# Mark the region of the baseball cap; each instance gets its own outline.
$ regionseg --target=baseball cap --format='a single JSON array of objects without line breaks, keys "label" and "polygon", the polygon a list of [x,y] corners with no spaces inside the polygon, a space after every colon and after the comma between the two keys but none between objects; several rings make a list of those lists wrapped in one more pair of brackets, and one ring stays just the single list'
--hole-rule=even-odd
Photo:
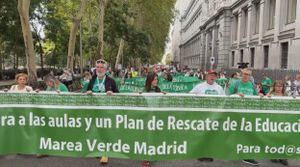
[{"label": "baseball cap", "polygon": [[211,69],[212,70],[208,70],[207,73],[208,74],[213,74],[217,75],[217,72],[216,71]]}]

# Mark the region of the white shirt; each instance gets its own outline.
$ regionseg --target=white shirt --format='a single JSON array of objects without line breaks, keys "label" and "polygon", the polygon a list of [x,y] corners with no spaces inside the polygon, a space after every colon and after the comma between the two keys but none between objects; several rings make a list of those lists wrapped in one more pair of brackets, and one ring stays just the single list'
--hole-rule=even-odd
[{"label": "white shirt", "polygon": [[33,91],[33,88],[29,86],[25,86],[23,89],[19,89],[18,86],[19,85],[13,85],[13,87],[12,85],[10,89],[11,91],[22,92],[29,92]]},{"label": "white shirt", "polygon": [[190,93],[194,93],[198,95],[225,95],[223,88],[221,86],[214,82],[214,84],[212,85],[210,85],[206,82],[199,84],[194,87],[191,91]]},{"label": "white shirt", "polygon": [[296,80],[292,83],[294,84],[294,89],[295,95],[300,95],[300,80]]}]

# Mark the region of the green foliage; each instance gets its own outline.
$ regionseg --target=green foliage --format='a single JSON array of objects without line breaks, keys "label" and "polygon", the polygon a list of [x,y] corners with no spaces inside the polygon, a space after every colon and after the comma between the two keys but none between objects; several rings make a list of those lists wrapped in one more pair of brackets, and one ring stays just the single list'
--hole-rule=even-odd
[{"label": "green foliage", "polygon": [[[19,57],[24,57],[24,43],[19,15],[17,9],[17,1],[3,0],[1,1],[0,2],[0,34],[1,40],[0,42],[2,55],[6,58],[7,58],[11,55],[16,55]],[[13,59],[12,61],[11,65],[13,63]]]},{"label": "green foliage", "polygon": [[131,10],[130,4],[125,2],[121,3],[117,0],[111,0],[108,4],[106,11],[105,18],[105,27],[104,40],[106,44],[108,52],[108,57],[106,53],[104,57],[108,60],[112,60],[110,64],[114,64],[115,58],[117,54],[119,45],[120,38],[125,40],[124,55],[124,60],[125,64],[129,64],[129,58],[141,58],[145,62],[149,56],[149,47],[148,49],[149,41],[148,34],[144,31],[139,29],[133,24],[131,24],[131,19],[134,19],[135,15]]},{"label": "green foliage", "polygon": [[[54,46],[46,55],[46,64],[60,67],[64,67],[67,61],[68,42],[71,23],[74,16],[76,6],[74,5],[80,1],[64,0],[58,0],[52,1],[48,0],[44,5],[47,11],[44,13],[45,29],[45,33],[47,41],[45,45],[50,45]],[[49,42],[52,43],[53,44],[49,44]]]},{"label": "green foliage", "polygon": [[[161,60],[167,38],[170,25],[174,16],[174,10],[175,0],[129,0],[125,1],[117,0],[109,0],[105,11],[104,52],[104,57],[112,66],[115,63],[121,38],[125,41],[123,63],[128,66],[130,58],[141,58],[142,62],[156,63]],[[80,0],[31,0],[30,15],[36,52],[38,54],[43,53],[45,57],[45,64],[58,67],[65,67],[67,59],[68,43],[71,25],[74,18],[79,8]],[[24,57],[24,42],[20,22],[19,14],[17,10],[17,1],[5,0],[0,0],[0,44],[2,52],[5,52],[6,57],[17,54],[20,57]],[[83,53],[85,62],[92,62],[96,55],[98,41],[97,36],[98,32],[98,5],[97,0],[89,0],[88,5],[82,20]],[[79,32],[78,32],[75,50],[75,55],[79,53]],[[42,40],[41,33],[37,31],[39,26],[42,26],[46,37]],[[41,51],[40,42],[43,46]]]},{"label": "green foliage", "polygon": [[[117,0],[111,0],[111,1],[107,8],[105,18],[105,42],[109,44],[111,47],[115,47],[119,44],[116,39],[120,39],[121,38],[125,40],[124,55],[124,62],[128,64],[130,58],[141,58],[142,62],[155,63],[159,61],[162,57],[169,30],[169,27],[172,22],[175,15],[174,4],[175,6],[175,0],[161,1],[163,0],[130,0],[125,2],[121,2]],[[111,49],[116,51],[109,56],[117,55],[117,49]]]},{"label": "green foliage", "polygon": [[131,0],[135,7],[134,7],[136,12],[137,18],[136,26],[147,32],[149,34],[150,42],[149,50],[151,55],[150,59],[150,63],[155,63],[161,60],[164,50],[165,44],[167,40],[170,24],[172,23],[175,16],[175,0]]}]

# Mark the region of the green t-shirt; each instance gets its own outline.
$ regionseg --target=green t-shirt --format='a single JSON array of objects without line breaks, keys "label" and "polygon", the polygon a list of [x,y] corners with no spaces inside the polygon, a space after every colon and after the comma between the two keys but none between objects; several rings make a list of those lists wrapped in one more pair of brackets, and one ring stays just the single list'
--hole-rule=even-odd
[{"label": "green t-shirt", "polygon": [[105,77],[104,79],[100,79],[97,77],[94,83],[92,90],[94,92],[105,92],[105,84],[104,86],[105,82]]},{"label": "green t-shirt", "polygon": [[[232,89],[229,89],[229,92],[230,96],[232,94],[243,93],[245,95],[258,95],[258,93],[256,89],[255,88],[254,84],[250,81],[247,81],[249,82],[245,84],[241,81],[236,81],[233,85],[232,83],[233,87]],[[237,92],[235,92],[235,88],[237,83],[239,83],[237,88]]]},{"label": "green t-shirt", "polygon": [[270,88],[272,87],[272,80],[270,78],[266,77],[262,82],[262,91],[266,94],[270,92]]},{"label": "green t-shirt", "polygon": [[88,87],[89,83],[89,80],[84,80],[82,83],[82,87],[81,92],[83,93],[87,92]]},{"label": "green t-shirt", "polygon": [[231,78],[229,82],[231,82],[230,86],[228,88],[228,92],[234,92],[235,85],[236,83],[239,79]]},{"label": "green t-shirt", "polygon": [[223,89],[225,87],[228,81],[228,79],[226,78],[218,78],[220,79],[216,80],[217,84],[221,86]]},{"label": "green t-shirt", "polygon": [[[68,89],[64,84],[60,83],[59,88],[60,92],[69,92]],[[47,87],[46,91],[56,91],[56,90],[55,86],[51,86],[53,87]]]}]

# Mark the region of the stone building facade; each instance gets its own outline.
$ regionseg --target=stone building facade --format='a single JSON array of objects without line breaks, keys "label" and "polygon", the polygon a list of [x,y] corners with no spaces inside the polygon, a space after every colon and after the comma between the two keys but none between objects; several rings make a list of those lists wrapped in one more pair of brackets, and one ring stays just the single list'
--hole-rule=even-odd
[{"label": "stone building facade", "polygon": [[211,68],[210,60],[211,56],[215,59],[215,63],[212,68],[222,69],[223,68],[237,68],[239,62],[248,62],[250,67],[257,69],[300,69],[300,57],[296,54],[300,52],[300,11],[300,3],[295,0],[191,0],[184,14],[181,18],[181,29],[180,56],[180,61],[181,67],[186,65],[192,68],[198,68],[207,69]]}]

